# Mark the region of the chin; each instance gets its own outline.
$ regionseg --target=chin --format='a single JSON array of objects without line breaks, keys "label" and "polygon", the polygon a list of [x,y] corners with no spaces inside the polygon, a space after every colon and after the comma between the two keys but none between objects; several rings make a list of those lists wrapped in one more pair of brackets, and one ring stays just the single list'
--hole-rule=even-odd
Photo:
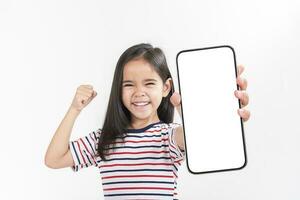
[{"label": "chin", "polygon": [[148,115],[150,116],[141,115],[143,116],[139,115],[133,115],[135,119],[142,120],[146,120],[150,118],[152,116]]}]

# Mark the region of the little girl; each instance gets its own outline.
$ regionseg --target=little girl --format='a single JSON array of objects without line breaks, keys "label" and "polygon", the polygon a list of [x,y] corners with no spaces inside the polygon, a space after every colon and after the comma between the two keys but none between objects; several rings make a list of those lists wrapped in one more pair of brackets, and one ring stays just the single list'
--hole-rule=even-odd
[{"label": "little girl", "polygon": [[[109,102],[103,126],[85,136],[73,141],[69,141],[73,125],[81,110],[91,102],[97,94],[91,85],[83,85],[79,86],[70,108],[58,128],[49,145],[45,158],[45,164],[51,168],[59,168],[70,167],[75,171],[91,166],[98,167],[101,175],[104,194],[104,199],[177,199],[176,189],[178,168],[185,157],[183,132],[180,124],[173,123],[174,107],[180,110],[180,95],[174,92],[174,87],[164,54],[160,48],[154,48],[149,44],[138,44],[127,49],[118,60],[114,75]],[[241,99],[243,105],[248,105],[248,97],[245,92],[238,96],[239,91],[235,91],[236,97]],[[243,109],[244,113],[238,113],[245,121],[250,117],[249,111]],[[246,81],[241,79],[236,81],[242,88],[246,89]]]}]

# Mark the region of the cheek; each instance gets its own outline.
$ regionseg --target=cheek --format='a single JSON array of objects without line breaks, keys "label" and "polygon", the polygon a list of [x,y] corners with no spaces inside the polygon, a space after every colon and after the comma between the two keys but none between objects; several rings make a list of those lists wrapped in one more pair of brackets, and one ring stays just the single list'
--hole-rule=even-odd
[{"label": "cheek", "polygon": [[148,94],[150,94],[152,99],[156,101],[158,104],[160,102],[163,96],[162,90],[158,89],[152,91]]},{"label": "cheek", "polygon": [[130,104],[130,95],[131,95],[129,91],[125,90],[123,90],[122,93],[122,100],[124,105],[126,105]]}]

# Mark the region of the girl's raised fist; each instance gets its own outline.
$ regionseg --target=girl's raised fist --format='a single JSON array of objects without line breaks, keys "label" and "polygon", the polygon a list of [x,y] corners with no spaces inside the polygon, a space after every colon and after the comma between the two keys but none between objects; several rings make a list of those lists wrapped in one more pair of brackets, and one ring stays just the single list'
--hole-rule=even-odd
[{"label": "girl's raised fist", "polygon": [[72,108],[78,111],[80,111],[85,107],[96,97],[97,93],[97,92],[93,90],[93,86],[91,85],[81,85],[77,88],[75,96],[72,102],[71,107]]}]

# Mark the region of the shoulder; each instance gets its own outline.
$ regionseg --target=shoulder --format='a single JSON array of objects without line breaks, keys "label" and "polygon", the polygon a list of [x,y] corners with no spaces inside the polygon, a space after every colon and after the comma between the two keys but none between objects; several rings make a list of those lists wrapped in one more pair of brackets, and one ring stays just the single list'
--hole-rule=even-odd
[{"label": "shoulder", "polygon": [[170,122],[172,123],[167,123],[168,127],[172,129],[175,128],[182,126],[181,125],[181,124],[174,122]]},{"label": "shoulder", "polygon": [[100,137],[102,130],[103,129],[99,128],[97,129],[93,131],[92,131],[88,134],[90,138],[94,141],[98,141]]},{"label": "shoulder", "polygon": [[160,125],[162,129],[166,129],[170,131],[171,130],[181,127],[181,124],[175,122],[167,123],[163,123],[165,122],[161,123]]},{"label": "shoulder", "polygon": [[168,126],[171,128],[176,128],[181,126],[181,124],[173,122],[172,123],[168,123]]}]

